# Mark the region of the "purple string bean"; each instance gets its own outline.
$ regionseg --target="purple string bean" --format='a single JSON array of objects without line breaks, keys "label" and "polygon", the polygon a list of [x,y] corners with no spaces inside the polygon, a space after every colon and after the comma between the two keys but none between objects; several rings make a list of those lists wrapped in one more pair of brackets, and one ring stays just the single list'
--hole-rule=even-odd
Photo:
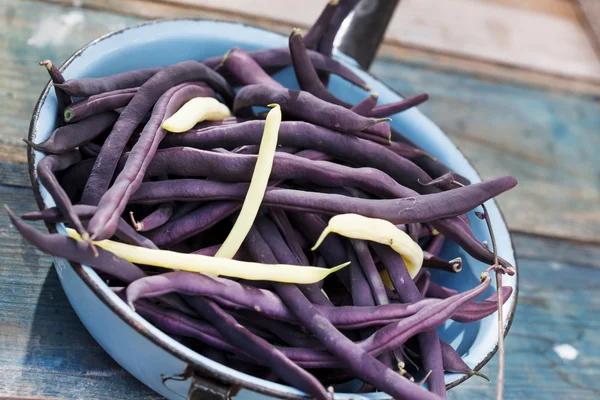
[{"label": "purple string bean", "polygon": [[75,79],[68,80],[57,86],[71,96],[86,97],[112,91],[130,88],[134,88],[142,85],[152,78],[157,73],[164,68],[158,67],[153,67],[155,68],[140,69],[121,73],[104,77]]},{"label": "purple string bean", "polygon": [[105,143],[84,189],[82,200],[83,204],[97,205],[102,195],[107,191],[117,165],[118,160],[133,132],[146,114],[164,93],[174,86],[188,81],[205,81],[229,102],[233,97],[233,92],[223,78],[203,64],[192,61],[185,61],[166,68],[158,72],[142,85],[120,115]]},{"label": "purple string bean", "polygon": [[[333,73],[358,86],[368,90],[368,85],[349,68],[332,58],[324,56],[316,51],[308,50],[308,53],[315,68],[322,72]],[[278,70],[282,68],[290,66],[292,61],[289,48],[268,49],[264,49],[246,52],[265,70],[274,69]],[[217,56],[201,61],[212,69],[218,67],[222,61],[223,56]]]},{"label": "purple string bean", "polygon": [[[53,84],[54,89],[57,97],[58,109],[58,115],[61,117],[66,107],[70,105],[72,101],[71,97],[62,89],[59,86],[65,82],[65,80],[62,74],[55,64],[48,60],[38,63],[46,68]],[[62,125],[62,120],[63,119],[59,118],[59,125]]]},{"label": "purple string bean", "polygon": [[[396,199],[364,199],[340,195],[270,187],[266,189],[263,205],[278,207],[288,210],[327,214],[332,215],[350,213],[359,214],[368,217],[386,219],[395,224],[426,222],[462,215],[488,200],[516,186],[516,180],[508,175],[450,191],[419,196]],[[183,201],[216,200],[239,200],[244,198],[247,191],[248,183],[229,183],[203,180],[201,186],[195,178],[142,183],[139,189],[130,197],[131,203],[155,204],[170,200]]]},{"label": "purple string bean", "polygon": [[283,86],[266,73],[258,63],[246,52],[239,48],[234,48],[227,53],[223,58],[223,64],[242,85],[259,84],[269,85],[280,88],[283,88]]},{"label": "purple string bean", "polygon": [[89,237],[87,232],[73,208],[71,201],[65,191],[60,185],[54,173],[56,171],[64,170],[66,168],[81,160],[81,156],[78,151],[72,150],[70,152],[58,155],[48,155],[40,160],[36,168],[37,173],[40,181],[51,195],[55,202],[57,207],[65,217],[69,223],[81,236],[85,238]]},{"label": "purple string bean", "polygon": [[[412,280],[401,256],[389,247],[374,242],[372,246],[380,257],[402,302],[415,302],[424,299]],[[417,337],[425,371],[431,371],[428,381],[430,390],[442,397],[445,397],[446,390],[444,380],[444,371],[442,362],[441,347],[437,331],[434,329],[421,332]],[[488,284],[491,279],[487,277]]]},{"label": "purple string bean", "polygon": [[[203,86],[183,83],[170,89],[163,95],[154,107],[153,114],[130,153],[124,166],[110,189],[104,193],[98,193],[105,186],[93,187],[94,168],[86,185],[86,189],[90,189],[88,193],[97,193],[93,198],[98,199],[98,210],[95,216],[90,220],[88,228],[92,236],[98,240],[106,239],[113,234],[119,217],[126,207],[129,197],[139,186],[160,142],[167,133],[160,125],[166,118],[170,116],[185,103],[193,98],[201,96],[210,96],[215,93],[210,89]],[[93,168],[101,164],[97,161],[104,156],[101,151]],[[88,203],[85,193],[85,188],[82,203]],[[138,91],[138,95],[142,91],[143,87]],[[155,76],[159,76],[161,72]]]},{"label": "purple string bean", "polygon": [[[121,218],[120,217],[117,229],[114,236],[116,237],[125,243],[152,249],[159,249],[152,241],[136,232],[126,221]],[[27,213],[21,216],[22,219],[34,221],[39,220],[56,223],[59,222],[67,222],[67,220],[57,207],[53,207],[40,211],[36,211]],[[76,205],[72,208],[81,220],[89,220],[95,213],[98,207],[85,205]]]},{"label": "purple string bean", "polygon": [[64,121],[70,123],[76,122],[86,118],[103,112],[115,110],[126,106],[134,96],[138,89],[139,88],[128,88],[94,95],[74,103],[64,109]]},{"label": "purple string bean", "polygon": [[117,113],[110,111],[97,114],[72,124],[68,124],[58,128],[43,142],[37,144],[25,139],[24,140],[28,145],[39,151],[49,154],[58,154],[67,152],[96,138],[114,124],[118,117]]},{"label": "purple string bean", "polygon": [[329,103],[307,92],[283,88],[277,88],[266,85],[249,85],[243,87],[236,95],[233,109],[234,113],[252,106],[261,106],[265,107],[269,104],[275,103],[280,105],[284,113],[318,125],[351,135],[355,132],[364,131],[389,141],[391,133],[389,124],[385,123],[386,119],[376,119],[363,117],[341,106]]},{"label": "purple string bean", "polygon": [[346,108],[351,108],[350,104],[341,100],[332,94],[323,84],[320,80],[317,71],[313,65],[302,37],[298,29],[293,29],[289,39],[289,47],[295,74],[301,90],[308,92],[320,99]]}]

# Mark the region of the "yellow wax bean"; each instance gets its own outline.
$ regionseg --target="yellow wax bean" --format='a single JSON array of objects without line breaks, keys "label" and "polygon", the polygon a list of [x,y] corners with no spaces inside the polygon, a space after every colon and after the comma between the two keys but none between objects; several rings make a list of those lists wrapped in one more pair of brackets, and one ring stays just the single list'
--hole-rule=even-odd
[{"label": "yellow wax bean", "polygon": [[[286,283],[307,284],[314,283],[322,280],[330,274],[335,272],[348,265],[349,262],[330,269],[316,267],[281,264],[265,264],[227,259],[221,259],[195,254],[189,254],[163,250],[149,249],[108,240],[93,241],[93,244],[133,263],[141,264],[170,269],[202,273],[217,276],[225,276],[251,280],[260,280],[282,282]],[[73,239],[82,240],[80,235],[73,229],[67,228],[68,235]]]},{"label": "yellow wax bean", "polygon": [[389,221],[381,219],[370,218],[357,214],[341,214],[335,216],[330,219],[328,225],[319,238],[312,250],[316,250],[329,233],[333,232],[349,238],[367,240],[372,241],[390,246],[395,251],[401,255],[411,277],[414,278],[419,271],[423,263],[423,252],[419,245],[411,239],[409,235],[399,229]]},{"label": "yellow wax bean", "polygon": [[395,288],[392,282],[388,272],[387,270],[383,270],[379,272],[379,274],[385,287],[393,291]]},{"label": "yellow wax bean", "polygon": [[177,133],[184,132],[190,130],[193,126],[202,121],[217,121],[231,116],[231,113],[227,106],[221,103],[217,99],[210,97],[196,97],[187,102],[176,112],[162,123],[162,128],[167,131]]},{"label": "yellow wax bean", "polygon": [[226,258],[233,258],[236,253],[242,244],[253,224],[262,202],[271,172],[277,145],[278,133],[282,117],[280,106],[276,104],[271,104],[272,108],[267,115],[256,163],[246,196],[238,217],[228,236],[220,248],[215,255],[215,257]]}]

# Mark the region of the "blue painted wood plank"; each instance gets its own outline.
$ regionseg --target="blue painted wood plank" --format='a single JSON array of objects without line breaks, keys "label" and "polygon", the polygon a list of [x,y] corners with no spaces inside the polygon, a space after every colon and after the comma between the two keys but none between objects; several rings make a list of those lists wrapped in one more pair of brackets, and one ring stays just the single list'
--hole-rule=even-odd
[{"label": "blue painted wood plank", "polygon": [[[106,354],[85,329],[70,306],[52,266],[52,258],[29,246],[11,226],[3,209],[0,213],[0,302],[0,397],[18,398],[35,396],[61,398],[112,398],[116,399],[137,398],[160,398],[124,370]],[[0,185],[0,204],[8,204],[16,214],[37,209],[31,189]],[[36,228],[45,229],[42,223],[35,223]]]},{"label": "blue painted wood plank", "polygon": [[[600,392],[600,336],[598,332],[600,322],[597,317],[600,313],[600,298],[594,295],[600,288],[600,268],[554,261],[551,267],[548,262],[523,258],[518,259],[520,290],[516,317],[506,341],[506,399],[597,399]],[[472,378],[450,392],[449,399],[494,399],[495,385],[479,379]],[[555,351],[556,346],[565,344],[573,347],[579,354],[574,360],[563,359]],[[495,358],[481,370],[494,380],[497,373],[497,359]]]}]

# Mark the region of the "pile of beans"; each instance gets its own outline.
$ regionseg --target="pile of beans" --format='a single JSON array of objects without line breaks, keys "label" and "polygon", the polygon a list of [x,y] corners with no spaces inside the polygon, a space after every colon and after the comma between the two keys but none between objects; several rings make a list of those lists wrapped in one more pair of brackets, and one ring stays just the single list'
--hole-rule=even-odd
[{"label": "pile of beans", "polygon": [[[65,80],[52,62],[43,62],[50,73],[59,102],[59,126],[45,142],[28,144],[45,155],[36,167],[39,179],[55,200],[56,207],[25,214],[20,220],[9,211],[12,222],[26,240],[49,254],[92,266],[135,311],[174,339],[223,364],[258,377],[292,385],[317,399],[331,399],[332,385],[356,379],[364,382],[361,391],[381,390],[398,399],[439,399],[445,397],[444,371],[475,375],[451,346],[440,339],[435,329],[449,319],[469,324],[491,315],[511,296],[511,287],[502,287],[488,299],[476,300],[491,284],[490,270],[514,273],[514,268],[474,237],[466,214],[517,184],[509,175],[472,184],[391,128],[387,118],[428,100],[425,93],[390,104],[377,104],[377,94],[365,92],[365,99],[354,106],[336,97],[326,89],[331,73],[365,89],[369,88],[355,73],[331,57],[334,36],[357,1],[330,1],[314,26],[303,36],[294,29],[287,48],[250,51],[235,48],[222,57],[126,72],[106,77]],[[260,207],[233,259],[215,258],[232,229],[246,200],[266,126],[264,107],[275,104],[283,117],[277,132],[277,144]],[[454,274],[461,272],[461,259],[446,260],[439,257],[445,241],[454,241],[471,256],[490,265],[478,285],[461,293],[431,281],[431,268]],[[217,268],[205,273],[174,271],[118,253],[119,245],[132,254],[168,255],[167,251],[196,256],[197,264]],[[371,219],[383,220],[411,242],[418,244],[421,265],[409,272],[406,258],[391,239],[373,240],[378,232],[368,231]],[[174,121],[181,131],[171,134],[164,123],[189,101],[206,97],[232,115],[211,121],[201,109],[193,120]],[[311,249],[338,214],[365,218],[364,233],[329,234],[315,250]],[[69,236],[41,233],[22,220],[65,222],[72,230]],[[327,269],[325,277],[299,283],[292,278],[276,278],[271,263],[305,277],[312,271]],[[301,90],[285,88],[270,75],[292,65]],[[428,384],[428,390],[412,377],[416,370]],[[226,271],[245,269],[246,276]]]}]

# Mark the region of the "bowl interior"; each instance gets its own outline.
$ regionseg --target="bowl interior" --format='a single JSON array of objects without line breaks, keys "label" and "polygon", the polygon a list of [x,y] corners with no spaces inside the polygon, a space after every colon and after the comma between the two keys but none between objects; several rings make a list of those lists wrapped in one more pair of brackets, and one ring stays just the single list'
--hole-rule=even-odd
[{"label": "bowl interior", "polygon": [[[63,67],[65,78],[98,77],[134,69],[168,65],[181,61],[193,59],[199,60],[224,53],[235,46],[248,50],[266,48],[287,47],[287,37],[260,29],[233,23],[191,20],[168,20],[148,23],[108,35],[93,42],[72,57]],[[392,126],[452,168],[475,183],[481,179],[462,154],[440,129],[415,108],[392,117]],[[477,323],[465,324],[450,322],[439,328],[440,337],[456,348],[470,367],[481,367],[491,356],[497,344],[497,318],[493,315]],[[446,242],[441,256],[450,259],[461,255],[464,261],[463,271],[457,276],[432,270],[432,277],[436,282],[461,291],[471,288],[479,282],[479,275],[487,266],[468,255],[453,243]],[[56,127],[56,114],[57,106],[55,94],[51,89],[40,104],[38,116],[33,121],[31,138],[36,144],[46,139]],[[179,347],[198,363],[207,364],[231,374],[244,381],[258,379],[217,364],[186,348],[154,328],[134,313],[112,292],[108,294],[117,307],[130,315],[171,346]],[[513,264],[515,260],[509,234],[501,215],[494,202],[489,202],[488,209],[493,224],[500,255]],[[366,73],[358,69],[352,59],[337,53],[337,58],[345,62],[379,94],[380,104],[398,100],[400,96]],[[337,96],[349,102],[355,103],[363,99],[368,93],[338,77],[331,77],[330,90]],[[485,223],[470,213],[469,216],[475,236],[480,240],[490,240]],[[274,75],[276,79],[288,87],[297,88],[297,83],[290,67]],[[516,303],[514,294],[504,307],[505,328],[510,321]],[[90,268],[85,268],[86,273],[106,291],[111,291]],[[40,185],[41,195],[47,207],[54,206],[54,202],[45,189]],[[265,381],[260,381],[266,386],[297,393],[295,389]],[[446,384],[458,383],[464,376],[453,374],[446,374]],[[516,277],[504,277],[504,285],[511,285],[516,292]],[[36,166],[43,154],[35,151],[33,160]],[[369,398],[380,398],[381,393],[362,395]],[[492,295],[492,287],[482,297]],[[339,398],[345,398],[340,392],[345,388],[338,388]],[[64,227],[61,223],[57,228],[64,233]]]}]

